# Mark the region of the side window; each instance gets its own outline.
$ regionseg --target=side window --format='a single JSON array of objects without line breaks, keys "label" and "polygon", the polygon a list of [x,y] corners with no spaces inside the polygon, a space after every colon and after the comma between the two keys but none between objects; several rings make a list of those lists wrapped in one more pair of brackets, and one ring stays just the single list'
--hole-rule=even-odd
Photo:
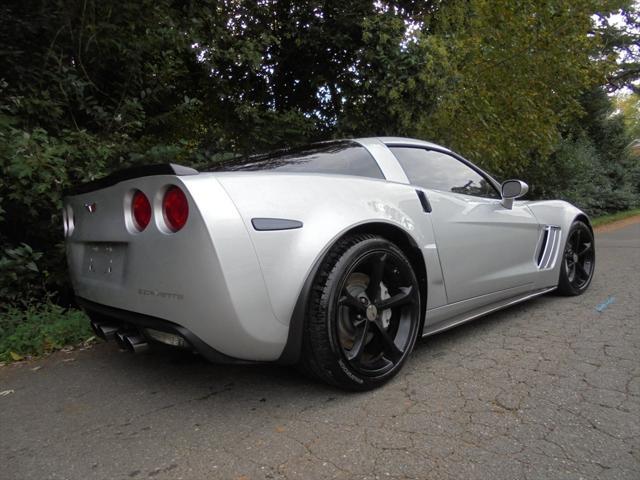
[{"label": "side window", "polygon": [[419,148],[403,147],[389,147],[396,157],[404,170],[411,183],[425,188],[488,198],[500,198],[499,194],[490,182],[476,171],[450,155],[436,151]]}]

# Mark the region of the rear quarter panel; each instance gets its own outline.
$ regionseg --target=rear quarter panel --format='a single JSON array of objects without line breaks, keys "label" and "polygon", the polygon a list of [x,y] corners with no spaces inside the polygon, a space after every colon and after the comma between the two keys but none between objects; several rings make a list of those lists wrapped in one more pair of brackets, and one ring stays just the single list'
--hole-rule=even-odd
[{"label": "rear quarter panel", "polygon": [[[429,301],[438,304],[446,301],[430,216],[424,212],[413,188],[403,184],[357,177],[322,175],[277,174],[244,172],[240,173],[217,174],[218,179],[236,206],[249,232],[258,257],[275,316],[284,324],[288,325],[303,285],[316,263],[339,237],[352,228],[366,223],[382,222],[394,225],[405,231],[421,249],[426,265],[429,284]],[[251,219],[260,217],[283,218],[302,221],[304,226],[300,229],[276,231],[256,231],[251,224]]]}]

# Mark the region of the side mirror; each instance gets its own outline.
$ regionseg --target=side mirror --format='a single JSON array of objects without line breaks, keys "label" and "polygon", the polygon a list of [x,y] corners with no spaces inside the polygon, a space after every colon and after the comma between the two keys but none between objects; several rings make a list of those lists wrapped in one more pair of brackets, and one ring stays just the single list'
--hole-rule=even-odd
[{"label": "side mirror", "polygon": [[514,200],[523,196],[528,192],[528,186],[526,183],[519,180],[507,180],[503,182],[501,187],[502,203],[503,206],[508,209],[512,209]]}]

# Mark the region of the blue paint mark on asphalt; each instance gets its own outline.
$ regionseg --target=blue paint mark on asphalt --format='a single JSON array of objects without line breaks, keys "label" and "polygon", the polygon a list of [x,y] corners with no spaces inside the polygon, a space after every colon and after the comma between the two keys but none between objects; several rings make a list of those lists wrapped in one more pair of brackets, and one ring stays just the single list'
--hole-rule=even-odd
[{"label": "blue paint mark on asphalt", "polygon": [[609,307],[609,305],[613,304],[615,301],[615,297],[608,297],[606,301],[598,305],[597,304],[596,310],[601,313]]}]

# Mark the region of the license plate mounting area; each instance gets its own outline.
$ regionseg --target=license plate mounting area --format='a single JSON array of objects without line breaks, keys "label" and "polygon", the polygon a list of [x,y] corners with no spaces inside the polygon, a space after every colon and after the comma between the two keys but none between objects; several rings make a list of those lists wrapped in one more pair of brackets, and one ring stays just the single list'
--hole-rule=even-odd
[{"label": "license plate mounting area", "polygon": [[125,259],[126,255],[126,243],[120,242],[90,242],[85,244],[82,272],[83,276],[107,282],[117,282],[121,280],[124,272]]}]

